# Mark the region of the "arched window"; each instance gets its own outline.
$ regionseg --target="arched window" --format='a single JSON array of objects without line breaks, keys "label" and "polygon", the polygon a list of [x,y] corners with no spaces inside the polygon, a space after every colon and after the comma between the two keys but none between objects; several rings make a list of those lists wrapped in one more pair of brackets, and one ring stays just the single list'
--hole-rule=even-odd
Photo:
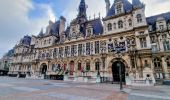
[{"label": "arched window", "polygon": [[140,23],[142,22],[142,18],[141,14],[137,14],[137,22]]},{"label": "arched window", "polygon": [[169,56],[166,60],[167,64],[167,67],[170,68],[170,58]]},{"label": "arched window", "polygon": [[108,27],[108,31],[111,31],[112,29],[112,24],[110,22],[107,27]]},{"label": "arched window", "polygon": [[119,21],[118,22],[118,27],[119,29],[123,28],[123,21],[121,20]]},{"label": "arched window", "polygon": [[159,58],[155,58],[154,61],[154,67],[156,68],[160,68],[161,66],[161,60]]},{"label": "arched window", "polygon": [[100,70],[100,62],[98,61],[96,62],[95,63],[95,70]]},{"label": "arched window", "polygon": [[130,19],[128,20],[129,26],[130,28],[132,25],[132,20]]}]

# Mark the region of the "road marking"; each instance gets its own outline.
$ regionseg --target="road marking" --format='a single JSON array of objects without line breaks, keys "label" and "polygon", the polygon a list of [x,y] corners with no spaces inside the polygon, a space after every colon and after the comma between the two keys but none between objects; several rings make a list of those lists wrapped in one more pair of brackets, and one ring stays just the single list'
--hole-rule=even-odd
[{"label": "road marking", "polygon": [[39,89],[27,87],[13,87],[13,89],[24,91],[31,92],[41,90]]},{"label": "road marking", "polygon": [[132,93],[129,95],[135,96],[139,96],[151,98],[160,99],[170,100],[170,97],[161,96],[155,95],[151,95],[138,93]]}]

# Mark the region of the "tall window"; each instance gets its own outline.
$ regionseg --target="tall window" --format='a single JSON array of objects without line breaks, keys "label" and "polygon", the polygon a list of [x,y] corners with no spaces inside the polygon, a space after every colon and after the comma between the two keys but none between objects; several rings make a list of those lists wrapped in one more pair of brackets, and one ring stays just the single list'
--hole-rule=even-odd
[{"label": "tall window", "polygon": [[58,54],[58,48],[55,48],[53,53],[53,57],[56,58],[57,58]]},{"label": "tall window", "polygon": [[165,41],[163,42],[164,50],[165,51],[166,51],[170,50],[170,45],[169,41]]},{"label": "tall window", "polygon": [[170,58],[169,56],[166,60],[167,64],[167,67],[170,68]]},{"label": "tall window", "polygon": [[64,51],[63,47],[60,47],[59,50],[59,58],[62,58],[63,56],[63,49]]},{"label": "tall window", "polygon": [[87,43],[86,44],[86,55],[90,55],[90,42],[89,42]]},{"label": "tall window", "polygon": [[90,71],[90,62],[86,62],[86,71]]},{"label": "tall window", "polygon": [[116,8],[117,15],[118,13],[119,15],[122,11],[122,5],[120,4],[118,4]]},{"label": "tall window", "polygon": [[78,70],[81,71],[82,69],[80,61],[78,64]]},{"label": "tall window", "polygon": [[78,55],[82,55],[82,44],[79,44],[78,47]]},{"label": "tall window", "polygon": [[141,14],[137,14],[137,22],[140,23],[142,22],[142,18]]},{"label": "tall window", "polygon": [[108,29],[108,31],[112,31],[112,24],[110,22],[107,27]]},{"label": "tall window", "polygon": [[141,48],[146,48],[147,46],[147,44],[146,37],[142,37],[144,38],[140,38],[140,42]]},{"label": "tall window", "polygon": [[156,37],[155,36],[151,36],[150,39],[151,39],[151,43],[156,43]]},{"label": "tall window", "polygon": [[69,46],[66,46],[65,49],[65,56],[68,57],[69,55]]},{"label": "tall window", "polygon": [[95,41],[95,54],[99,53],[99,41]]},{"label": "tall window", "polygon": [[118,22],[118,27],[119,29],[123,28],[123,21],[121,20],[119,21]]},{"label": "tall window", "polygon": [[74,45],[71,45],[71,56],[74,56]]},{"label": "tall window", "polygon": [[132,25],[132,20],[130,19],[128,20],[129,26],[130,28]]},{"label": "tall window", "polygon": [[154,67],[156,68],[160,68],[161,66],[161,60],[159,58],[155,58],[154,61]]},{"label": "tall window", "polygon": [[95,70],[100,70],[100,62],[95,62]]}]

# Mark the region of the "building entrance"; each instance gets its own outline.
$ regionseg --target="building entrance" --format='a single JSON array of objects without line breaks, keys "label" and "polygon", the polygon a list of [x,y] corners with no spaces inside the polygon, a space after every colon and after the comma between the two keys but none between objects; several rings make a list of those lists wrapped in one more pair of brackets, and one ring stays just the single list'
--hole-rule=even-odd
[{"label": "building entrance", "polygon": [[[124,63],[120,61],[115,61],[117,62],[113,62],[112,65],[112,70],[113,82],[120,82],[120,74],[122,74],[122,82],[125,82],[125,67]],[[120,68],[121,66],[121,73],[119,73]]]}]

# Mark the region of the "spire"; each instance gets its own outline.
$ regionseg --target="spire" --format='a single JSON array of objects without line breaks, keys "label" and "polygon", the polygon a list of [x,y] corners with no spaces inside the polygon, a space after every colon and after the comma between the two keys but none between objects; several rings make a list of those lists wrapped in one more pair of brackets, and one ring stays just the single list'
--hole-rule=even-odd
[{"label": "spire", "polygon": [[78,17],[81,18],[86,18],[86,7],[85,0],[81,0],[80,4],[79,5],[79,10]]},{"label": "spire", "polygon": [[106,6],[106,14],[107,14],[110,8],[110,0],[105,0]]}]

